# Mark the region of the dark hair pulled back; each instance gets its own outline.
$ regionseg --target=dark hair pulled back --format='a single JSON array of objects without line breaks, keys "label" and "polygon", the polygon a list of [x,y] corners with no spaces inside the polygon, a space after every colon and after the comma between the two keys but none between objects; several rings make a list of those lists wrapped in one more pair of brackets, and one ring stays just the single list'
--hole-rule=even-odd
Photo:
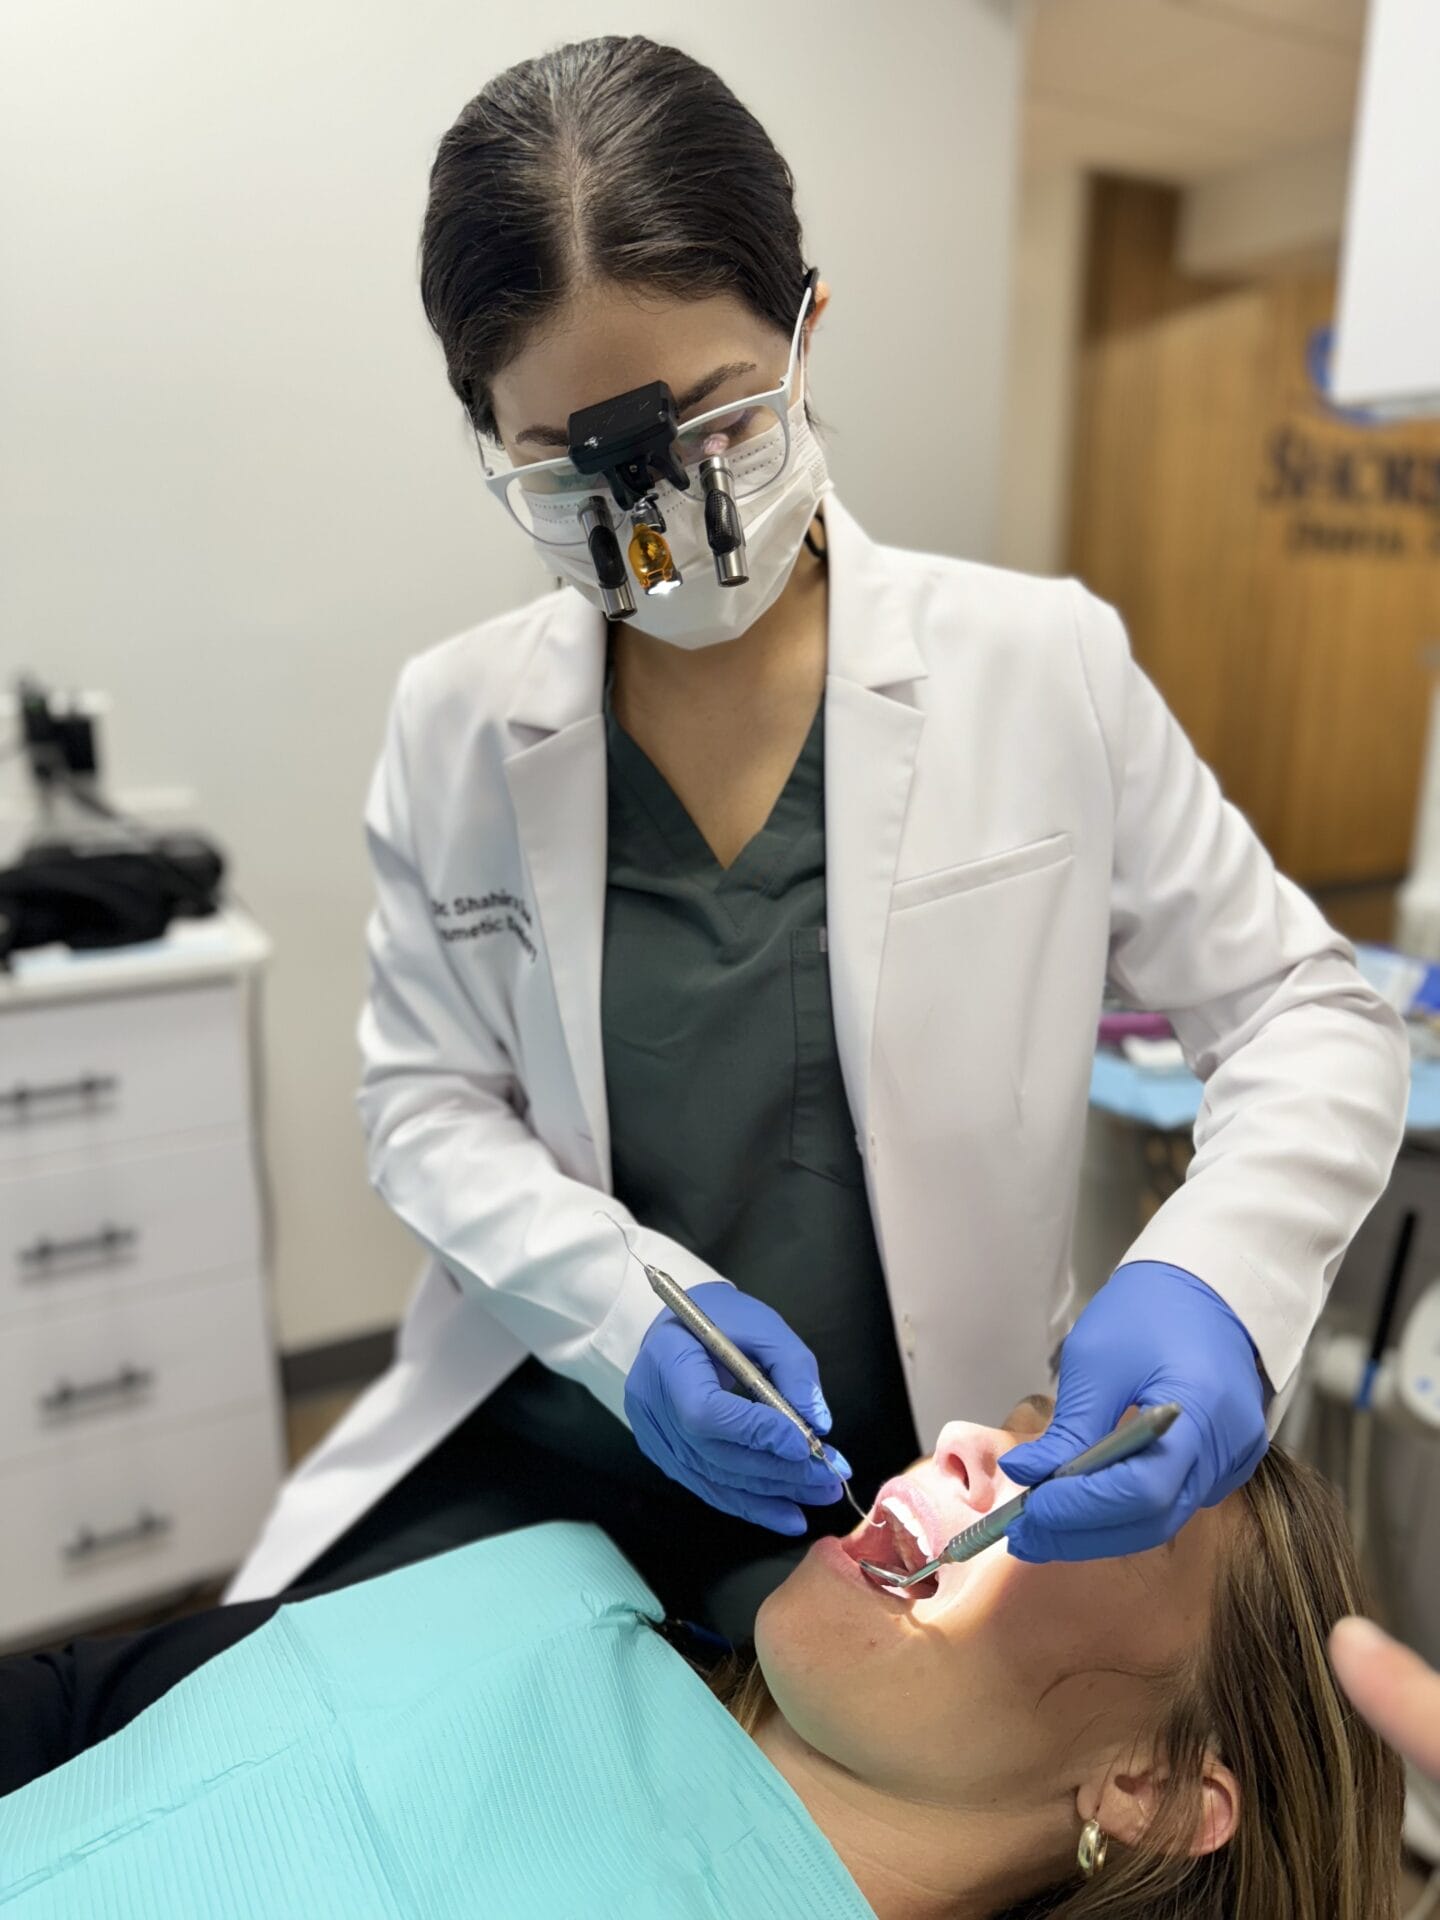
[{"label": "dark hair pulled back", "polygon": [[793,328],[806,275],[791,172],[762,126],[713,71],[683,52],[639,36],[603,36],[561,46],[498,74],[465,107],[442,139],[432,168],[419,252],[424,311],[444,350],[449,381],[478,433],[498,441],[490,384],[534,330],[588,284],[609,282],[694,299],[730,292],[787,336]]}]

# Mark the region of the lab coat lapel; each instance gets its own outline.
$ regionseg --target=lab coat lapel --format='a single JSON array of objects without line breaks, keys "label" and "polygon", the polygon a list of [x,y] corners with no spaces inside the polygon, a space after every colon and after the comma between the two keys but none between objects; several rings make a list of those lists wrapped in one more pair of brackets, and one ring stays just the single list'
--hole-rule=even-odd
[{"label": "lab coat lapel", "polygon": [[914,559],[872,542],[831,493],[824,502],[829,571],[825,745],[825,797],[828,943],[836,1043],[858,1140],[863,1147],[869,1127],[871,1063],[880,971],[890,900],[924,715],[913,703],[912,686],[928,674],[912,632],[917,619]]},{"label": "lab coat lapel", "polygon": [[[871,541],[832,492],[823,501],[829,566],[825,748],[826,759],[827,919],[836,1041],[852,1115],[862,1140],[868,1125],[870,1072],[879,977],[890,899],[923,718],[910,691],[928,673],[912,632],[917,619],[914,560]],[[535,646],[520,675],[508,719],[516,746],[506,759],[505,771],[547,948],[557,1003],[581,1103],[607,1192],[612,1180],[601,1018],[601,984],[607,853],[607,755],[602,709],[605,618],[577,593],[561,590],[546,609]]]},{"label": "lab coat lapel", "polygon": [[607,758],[602,703],[605,656],[605,619],[576,592],[556,592],[518,686],[508,719],[518,746],[505,760],[505,772],[545,941],[557,1004],[579,1096],[606,1192],[611,1190],[610,1144],[600,1007],[607,856]]}]

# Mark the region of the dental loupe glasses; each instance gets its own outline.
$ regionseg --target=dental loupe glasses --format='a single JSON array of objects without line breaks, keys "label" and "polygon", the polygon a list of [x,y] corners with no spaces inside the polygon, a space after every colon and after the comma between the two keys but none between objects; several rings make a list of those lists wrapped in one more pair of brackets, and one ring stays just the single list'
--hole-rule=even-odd
[{"label": "dental loupe glasses", "polygon": [[[477,438],[487,485],[526,532],[543,546],[587,547],[606,615],[620,618],[635,611],[632,576],[647,594],[667,594],[684,584],[668,540],[661,490],[685,497],[697,480],[703,502],[704,530],[720,587],[739,585],[749,580],[741,502],[766,488],[785,471],[790,451],[790,410],[804,327],[818,280],[818,268],[808,272],[782,382],[762,393],[726,403],[682,424],[670,386],[658,380],[571,413],[567,422],[568,454],[554,459],[515,465]],[[631,531],[622,550],[626,519]]]}]

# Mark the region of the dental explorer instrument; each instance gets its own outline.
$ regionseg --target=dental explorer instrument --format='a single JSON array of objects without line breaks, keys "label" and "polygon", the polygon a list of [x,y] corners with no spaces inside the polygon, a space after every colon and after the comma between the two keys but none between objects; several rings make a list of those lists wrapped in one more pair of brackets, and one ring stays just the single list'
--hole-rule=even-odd
[{"label": "dental explorer instrument", "polygon": [[1064,1477],[1087,1475],[1141,1451],[1166,1432],[1182,1410],[1177,1402],[1143,1409],[1135,1419],[1115,1429],[1094,1446],[1059,1467],[952,1538],[936,1559],[903,1576],[864,1560],[859,1563],[863,1570],[886,1586],[907,1588],[934,1574],[948,1563],[964,1563],[1007,1534],[1023,1513],[1033,1488]]},{"label": "dental explorer instrument", "polygon": [[[813,1458],[830,1471],[837,1471],[825,1455],[824,1443],[754,1362],[737,1347],[669,1274],[641,1261],[651,1288],[719,1364],[730,1371],[740,1392],[782,1415],[800,1431]],[[870,1521],[868,1513],[860,1507],[847,1482],[837,1472],[845,1496],[862,1520]]]}]

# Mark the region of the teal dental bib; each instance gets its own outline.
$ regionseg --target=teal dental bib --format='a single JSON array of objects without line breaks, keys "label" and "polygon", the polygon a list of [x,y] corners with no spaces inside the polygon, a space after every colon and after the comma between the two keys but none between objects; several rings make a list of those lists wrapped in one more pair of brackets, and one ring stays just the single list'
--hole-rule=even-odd
[{"label": "teal dental bib", "polygon": [[802,1912],[811,1920],[862,1920],[873,1912],[800,1800],[680,1656],[646,1624],[661,1617],[655,1597],[599,1528],[554,1523],[494,1538],[332,1594],[287,1605],[261,1628],[196,1671],[116,1736],[0,1802],[0,1910],[8,1920],[279,1920],[615,1920],[736,1920],[737,1916]]}]

